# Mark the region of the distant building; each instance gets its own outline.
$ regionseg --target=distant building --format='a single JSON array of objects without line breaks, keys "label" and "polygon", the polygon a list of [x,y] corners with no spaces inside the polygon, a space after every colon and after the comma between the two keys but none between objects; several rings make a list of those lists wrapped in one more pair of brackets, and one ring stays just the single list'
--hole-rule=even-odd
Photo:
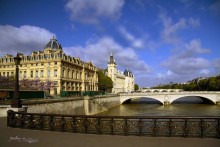
[{"label": "distant building", "polygon": [[118,71],[116,65],[117,65],[112,54],[111,53],[110,58],[108,63],[107,72],[107,76],[111,78],[113,82],[113,86],[112,91],[114,93],[126,92],[130,92],[134,91],[134,75],[130,70],[126,69],[122,72]]},{"label": "distant building", "polygon": [[[63,51],[61,46],[55,38],[53,37],[45,47],[43,51],[32,52],[31,56],[26,56],[21,53],[18,54],[22,58],[21,62],[19,74],[19,79],[35,79],[37,78],[44,82],[48,79],[55,83],[53,90],[52,89],[51,94],[60,94],[60,91],[98,91],[98,72],[97,74],[98,69],[90,62],[84,62],[78,58],[67,56]],[[7,54],[2,58],[0,58],[0,76],[13,76],[15,73],[15,67],[14,60],[12,55]]]}]

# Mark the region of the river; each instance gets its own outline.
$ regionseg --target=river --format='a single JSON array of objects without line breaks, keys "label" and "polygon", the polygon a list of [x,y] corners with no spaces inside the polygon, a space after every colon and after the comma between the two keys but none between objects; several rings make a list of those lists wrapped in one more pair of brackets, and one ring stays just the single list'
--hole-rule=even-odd
[{"label": "river", "polygon": [[97,115],[112,116],[220,116],[220,107],[219,105],[209,104],[204,104],[202,99],[201,99],[197,97],[185,97],[175,101],[175,102],[168,106],[164,106],[157,101],[153,100],[154,99],[146,98],[132,99],[130,103],[120,105],[112,108],[105,112],[97,114]]}]

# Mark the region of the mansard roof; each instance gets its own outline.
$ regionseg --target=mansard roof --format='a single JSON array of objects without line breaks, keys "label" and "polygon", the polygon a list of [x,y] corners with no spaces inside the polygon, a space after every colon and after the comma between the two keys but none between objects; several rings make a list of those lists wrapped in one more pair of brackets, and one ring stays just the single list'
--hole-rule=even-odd
[{"label": "mansard roof", "polygon": [[128,77],[133,77],[133,73],[129,70],[125,69],[124,71],[124,75]]}]

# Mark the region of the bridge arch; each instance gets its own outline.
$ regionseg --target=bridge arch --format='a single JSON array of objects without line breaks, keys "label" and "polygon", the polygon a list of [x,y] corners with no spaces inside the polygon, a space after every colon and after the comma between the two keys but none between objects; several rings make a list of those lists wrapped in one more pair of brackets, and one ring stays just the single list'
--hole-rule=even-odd
[{"label": "bridge arch", "polygon": [[188,95],[186,96],[180,96],[173,98],[170,99],[170,104],[171,104],[177,100],[180,99],[184,99],[186,97],[196,97],[201,99],[202,101],[203,99],[203,102],[211,104],[216,104],[216,101],[212,98],[210,98],[198,95]]},{"label": "bridge arch", "polygon": [[121,99],[121,104],[127,103],[128,102],[132,99],[142,98],[151,99],[155,100],[159,102],[163,105],[164,101],[161,100],[161,99],[154,97],[138,96],[131,96],[129,97],[125,97]]}]

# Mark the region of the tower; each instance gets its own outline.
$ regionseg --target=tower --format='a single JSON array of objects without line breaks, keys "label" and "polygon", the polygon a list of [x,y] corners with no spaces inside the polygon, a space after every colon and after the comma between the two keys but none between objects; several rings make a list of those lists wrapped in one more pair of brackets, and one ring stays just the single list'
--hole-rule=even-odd
[{"label": "tower", "polygon": [[112,53],[111,52],[110,58],[108,64],[108,77],[110,77],[112,79],[113,83],[113,87],[112,92],[114,92],[115,85],[116,81],[116,76],[117,72],[116,65],[118,64],[116,64]]}]

